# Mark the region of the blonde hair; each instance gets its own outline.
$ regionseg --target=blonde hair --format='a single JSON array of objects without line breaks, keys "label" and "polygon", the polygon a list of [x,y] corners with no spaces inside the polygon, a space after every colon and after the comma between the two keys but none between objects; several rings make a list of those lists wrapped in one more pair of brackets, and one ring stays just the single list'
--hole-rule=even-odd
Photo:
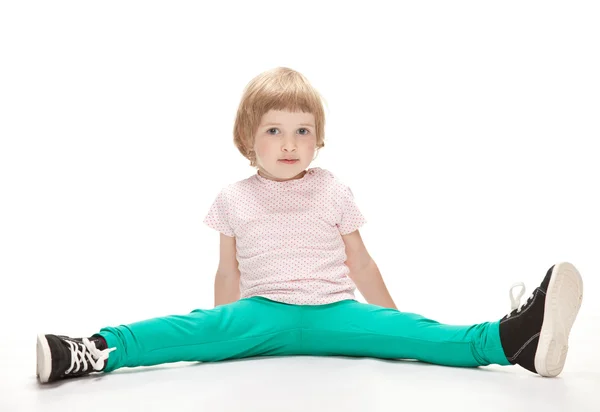
[{"label": "blonde hair", "polygon": [[296,71],[286,67],[280,67],[262,72],[249,82],[245,89],[238,108],[234,126],[234,143],[243,156],[249,160],[252,167],[256,167],[256,158],[253,150],[255,134],[258,130],[262,116],[270,110],[283,110],[295,112],[300,111],[313,114],[315,118],[316,147],[317,151],[324,146],[324,134],[325,118],[322,97],[303,75]]}]

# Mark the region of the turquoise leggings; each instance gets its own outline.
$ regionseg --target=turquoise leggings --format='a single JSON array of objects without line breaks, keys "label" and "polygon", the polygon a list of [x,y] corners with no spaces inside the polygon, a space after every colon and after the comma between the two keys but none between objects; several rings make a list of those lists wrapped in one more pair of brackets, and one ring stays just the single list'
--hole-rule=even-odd
[{"label": "turquoise leggings", "polygon": [[156,318],[121,326],[104,328],[97,334],[105,338],[109,348],[118,348],[109,354],[105,373],[123,367],[147,366],[180,361],[195,361],[210,362],[260,356],[343,356],[394,359],[411,359],[442,365],[472,367],[494,364],[509,365],[502,348],[499,336],[499,321],[465,326],[445,325],[418,315],[349,300],[323,305],[293,305],[277,302],[261,297],[251,297],[207,310],[197,309],[186,315],[176,315]]}]

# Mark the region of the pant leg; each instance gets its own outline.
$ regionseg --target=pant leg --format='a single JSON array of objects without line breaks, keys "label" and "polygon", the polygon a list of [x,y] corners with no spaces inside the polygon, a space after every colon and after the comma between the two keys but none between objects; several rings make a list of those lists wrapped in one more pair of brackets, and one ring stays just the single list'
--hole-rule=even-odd
[{"label": "pant leg", "polygon": [[320,356],[334,355],[368,357],[392,359],[415,359],[420,361],[442,365],[472,367],[492,364],[509,365],[502,348],[499,335],[499,322],[489,322],[465,326],[445,325],[417,314],[401,312],[396,310],[363,303],[353,300],[346,300],[332,304],[319,306],[304,306],[302,316],[302,349],[304,353]]},{"label": "pant leg", "polygon": [[102,335],[110,348],[118,348],[110,353],[104,372],[109,372],[121,367],[147,366],[180,361],[196,361],[211,362],[229,359],[259,356],[282,356],[295,353],[300,337],[299,323],[300,319],[299,307],[275,302],[259,297],[253,297],[207,310],[197,309],[186,315],[175,315],[156,318],[121,326],[103,328],[95,335]]}]

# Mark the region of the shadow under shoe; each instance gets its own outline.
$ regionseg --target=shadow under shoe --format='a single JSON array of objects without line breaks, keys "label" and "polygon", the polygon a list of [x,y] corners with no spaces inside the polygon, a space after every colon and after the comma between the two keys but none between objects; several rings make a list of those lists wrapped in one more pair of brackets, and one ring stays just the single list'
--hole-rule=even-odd
[{"label": "shadow under shoe", "polygon": [[[581,305],[583,293],[583,286],[581,276],[575,267],[566,261],[551,267],[547,272],[542,282],[534,291],[524,304],[520,305],[520,299],[524,293],[524,283],[513,284],[510,291],[511,305],[511,312],[500,320],[500,338],[506,357],[511,364],[517,364],[530,371],[546,377],[554,377],[562,372],[568,350],[568,336]],[[514,298],[511,291],[518,286],[523,288],[518,297]]]},{"label": "shadow under shoe", "polygon": [[43,334],[39,334],[37,340],[37,375],[41,383],[47,383],[62,379],[79,377],[90,374],[92,372],[100,372],[105,368],[109,353],[117,348],[112,348],[108,349],[106,342],[102,337],[98,335],[87,338],[72,338],[63,335]]}]

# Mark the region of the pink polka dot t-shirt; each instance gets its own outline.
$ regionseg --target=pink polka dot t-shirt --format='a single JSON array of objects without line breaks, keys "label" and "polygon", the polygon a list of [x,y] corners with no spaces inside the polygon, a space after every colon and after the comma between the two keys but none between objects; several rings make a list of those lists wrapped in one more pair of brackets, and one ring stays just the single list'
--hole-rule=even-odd
[{"label": "pink polka dot t-shirt", "polygon": [[356,230],[366,222],[355,202],[350,188],[342,183],[328,170],[316,167],[308,169],[303,178],[279,182],[264,178],[257,173],[251,177],[228,185],[220,191],[203,222],[210,227],[228,236],[236,237],[236,254],[241,275],[240,284],[241,298],[260,296],[284,303],[300,305],[320,305],[354,298],[355,283],[348,277],[349,269],[344,263],[347,258],[342,236]]}]

